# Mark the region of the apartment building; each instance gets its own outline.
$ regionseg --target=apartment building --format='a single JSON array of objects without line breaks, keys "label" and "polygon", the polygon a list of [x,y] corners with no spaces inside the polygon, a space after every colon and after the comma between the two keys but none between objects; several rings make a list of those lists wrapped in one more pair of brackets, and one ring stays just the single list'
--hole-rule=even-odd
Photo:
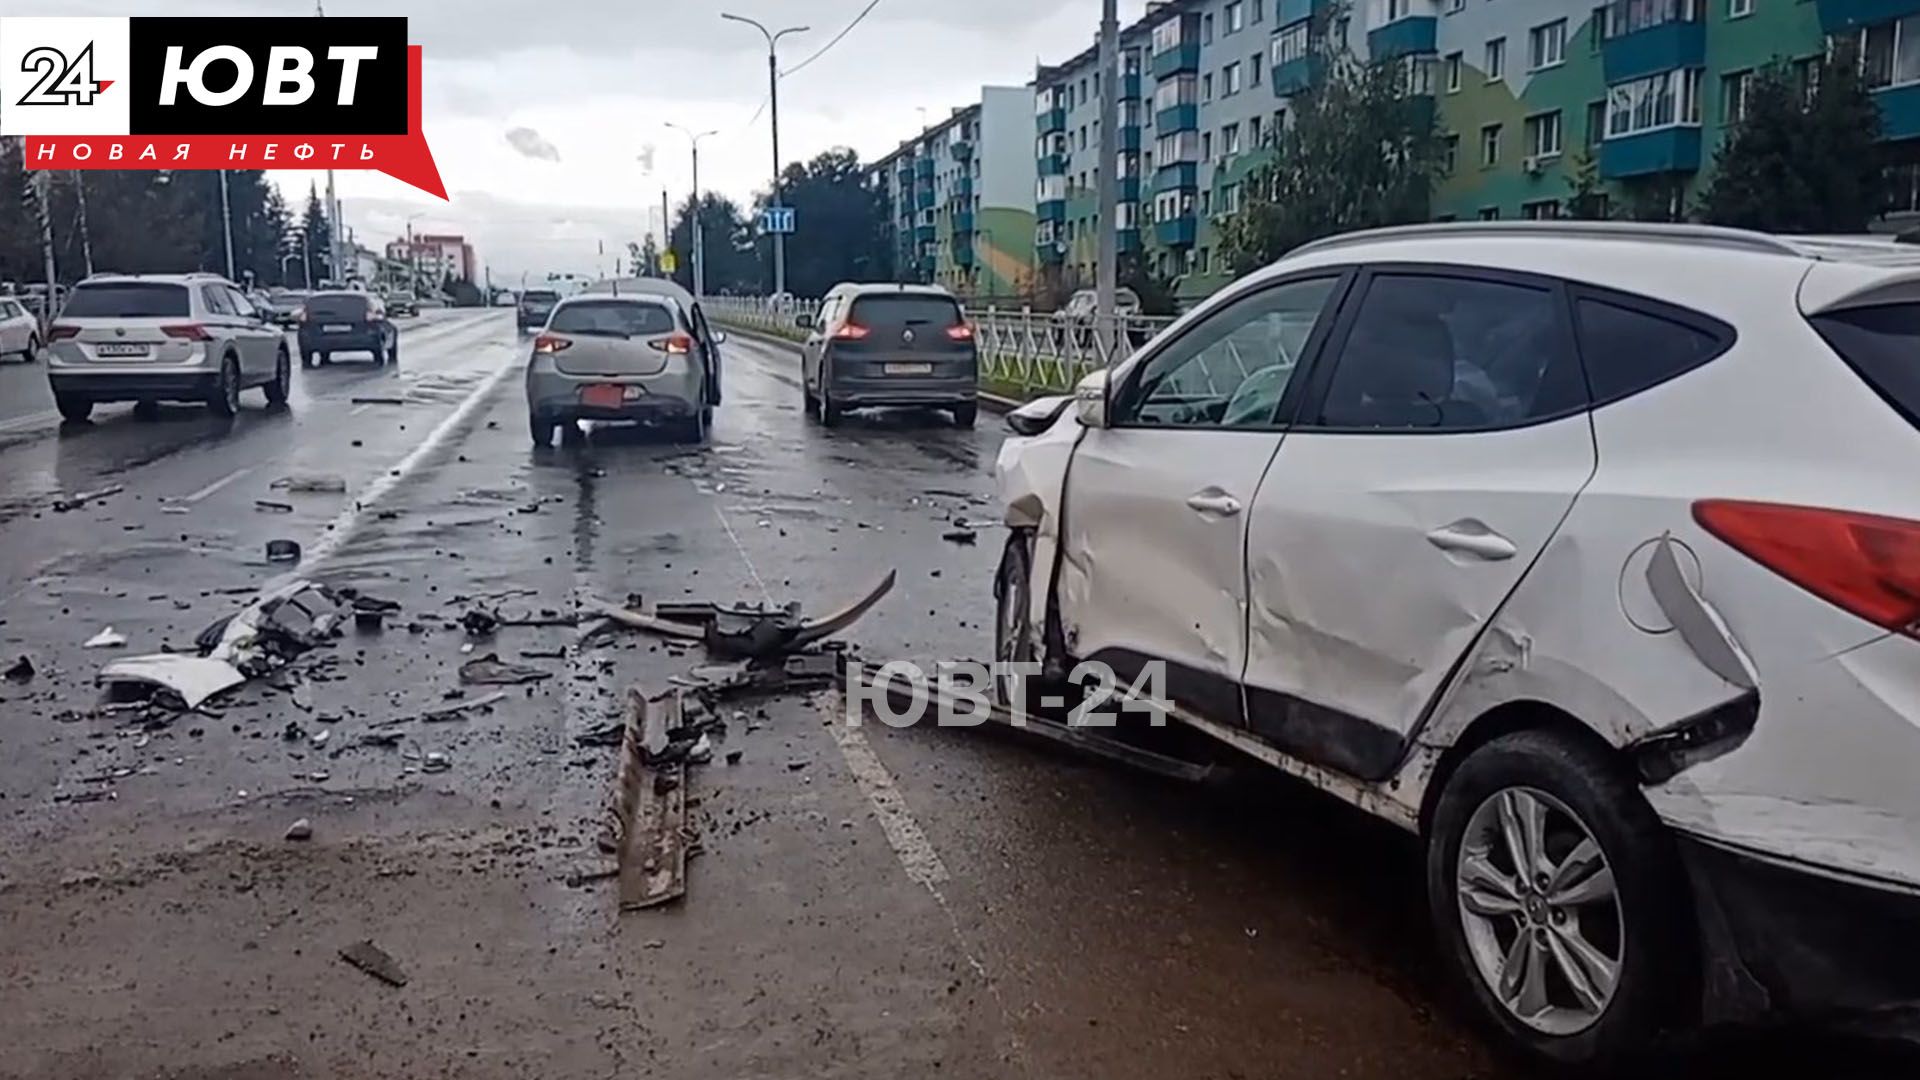
[{"label": "apartment building", "polygon": [[1035,164],[1028,139],[1031,93],[1027,87],[983,87],[980,102],[960,108],[867,169],[868,187],[881,193],[886,209],[886,227],[898,281],[940,283],[962,296],[985,298],[1018,296],[1029,287],[1033,272],[1034,199]]}]

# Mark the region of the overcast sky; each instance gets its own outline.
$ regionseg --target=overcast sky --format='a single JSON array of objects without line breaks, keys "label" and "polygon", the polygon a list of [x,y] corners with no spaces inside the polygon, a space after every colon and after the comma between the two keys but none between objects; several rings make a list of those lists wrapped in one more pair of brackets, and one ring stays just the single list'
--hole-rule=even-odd
[{"label": "overcast sky", "polygon": [[[657,221],[663,186],[679,202],[691,183],[687,138],[663,123],[720,132],[701,141],[701,184],[744,202],[766,185],[772,162],[767,115],[752,119],[767,94],[766,45],[757,30],[719,18],[726,9],[774,26],[807,25],[813,29],[781,41],[782,69],[799,63],[854,19],[866,0],[325,0],[328,15],[409,15],[409,37],[425,56],[425,128],[452,200],[444,204],[378,173],[337,173],[347,223],[362,242],[397,236],[413,213],[415,230],[465,232],[497,279],[516,280],[522,271],[593,270],[601,242],[610,255]],[[836,145],[852,146],[867,160],[885,153],[929,121],[977,98],[979,86],[1024,84],[1038,61],[1059,62],[1094,42],[1100,0],[880,0],[872,13],[828,53],[780,82],[782,159],[804,159]],[[15,0],[8,13],[83,15],[309,15],[309,0]],[[277,173],[292,202],[305,199],[309,174]],[[1122,25],[1142,14],[1146,0],[1120,0]],[[639,159],[652,150],[652,170]]]}]

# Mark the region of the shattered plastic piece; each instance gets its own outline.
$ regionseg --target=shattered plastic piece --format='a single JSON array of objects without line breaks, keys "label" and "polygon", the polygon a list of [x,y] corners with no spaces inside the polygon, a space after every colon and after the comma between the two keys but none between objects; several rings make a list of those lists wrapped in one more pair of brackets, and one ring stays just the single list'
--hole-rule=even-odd
[{"label": "shattered plastic piece", "polygon": [[370,975],[395,987],[405,986],[409,978],[397,960],[369,940],[362,940],[340,950],[341,959]]},{"label": "shattered plastic piece", "polygon": [[191,710],[220,693],[246,681],[242,673],[226,661],[176,654],[158,654],[117,661],[104,667],[96,678],[96,683],[146,685],[169,691],[178,696],[184,708]]},{"label": "shattered plastic piece", "polygon": [[265,547],[265,555],[268,562],[279,563],[298,562],[302,556],[301,546],[295,541],[283,539],[269,540]]},{"label": "shattered plastic piece", "polygon": [[311,839],[313,830],[310,820],[302,817],[290,825],[285,834],[285,839],[291,841],[305,841]]},{"label": "shattered plastic piece", "polygon": [[971,546],[976,543],[978,536],[977,532],[969,528],[962,527],[951,530],[943,534],[943,540],[965,546]]},{"label": "shattered plastic piece", "polygon": [[309,740],[311,746],[317,749],[325,746],[331,737],[331,730],[322,729],[312,734]]},{"label": "shattered plastic piece", "polygon": [[728,750],[725,756],[726,763],[731,766],[740,764],[743,757],[743,751],[739,749]]},{"label": "shattered plastic piece", "polygon": [[376,396],[357,396],[350,399],[350,403],[356,405],[402,405],[406,403],[404,399],[396,397]]},{"label": "shattered plastic piece", "polygon": [[505,691],[496,691],[467,701],[459,701],[453,704],[425,712],[421,718],[429,723],[459,719],[465,712],[490,706],[505,699],[507,695]]},{"label": "shattered plastic piece", "polygon": [[460,621],[469,636],[476,637],[490,636],[495,632],[499,624],[499,618],[495,613],[476,607],[462,615]]},{"label": "shattered plastic piece", "polygon": [[63,513],[82,508],[92,501],[118,494],[124,490],[124,485],[114,484],[102,488],[73,495],[55,500],[51,507],[54,511]]},{"label": "shattered plastic piece", "polygon": [[292,513],[294,508],[291,504],[270,500],[255,500],[254,504],[257,509],[270,512],[281,513]]},{"label": "shattered plastic piece", "polygon": [[402,732],[395,730],[372,732],[361,735],[358,741],[360,745],[388,748],[397,747],[404,737]]},{"label": "shattered plastic piece", "polygon": [[615,747],[621,745],[624,737],[625,724],[617,721],[609,721],[575,737],[575,745],[582,747]]},{"label": "shattered plastic piece", "polygon": [[690,762],[696,764],[704,764],[711,761],[714,752],[712,743],[708,736],[703,732],[688,750],[685,758]]},{"label": "shattered plastic piece", "polygon": [[124,646],[127,642],[125,636],[120,634],[111,627],[108,627],[84,643],[84,648],[94,649],[103,648],[115,648]]},{"label": "shattered plastic piece", "polygon": [[344,478],[331,475],[304,475],[283,478],[272,483],[271,488],[286,490],[290,493],[328,493],[343,494],[348,489]]},{"label": "shattered plastic piece", "polygon": [[290,742],[298,741],[307,737],[306,731],[297,721],[289,720],[284,727],[282,733],[283,739]]},{"label": "shattered plastic piece", "polygon": [[424,772],[438,772],[448,770],[451,766],[450,759],[446,753],[439,751],[431,751],[426,754],[422,766]]},{"label": "shattered plastic piece", "polygon": [[30,658],[23,655],[1,675],[6,681],[21,684],[31,681],[36,674],[36,670]]},{"label": "shattered plastic piece", "polygon": [[482,685],[520,685],[543,681],[552,677],[552,673],[541,669],[500,660],[497,654],[490,653],[464,663],[460,669],[461,682]]}]

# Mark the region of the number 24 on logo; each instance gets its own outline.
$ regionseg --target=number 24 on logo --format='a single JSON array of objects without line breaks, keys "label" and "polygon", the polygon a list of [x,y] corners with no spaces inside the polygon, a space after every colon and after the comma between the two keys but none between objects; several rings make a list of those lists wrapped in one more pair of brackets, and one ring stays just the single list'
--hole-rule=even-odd
[{"label": "number 24 on logo", "polygon": [[39,46],[28,51],[23,58],[22,71],[31,74],[37,72],[38,77],[18,105],[91,105],[96,94],[105,89],[106,85],[92,79],[93,46],[90,42],[70,63],[59,49],[48,46]]}]

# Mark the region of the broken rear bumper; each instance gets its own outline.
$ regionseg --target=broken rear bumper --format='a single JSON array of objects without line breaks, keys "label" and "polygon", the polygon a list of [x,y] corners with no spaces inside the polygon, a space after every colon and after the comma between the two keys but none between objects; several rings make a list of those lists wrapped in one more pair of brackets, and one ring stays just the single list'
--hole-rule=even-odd
[{"label": "broken rear bumper", "polygon": [[1740,1023],[1765,1019],[1836,1020],[1872,1027],[1876,1015],[1892,1024],[1909,1023],[1920,1003],[1920,891],[1830,875],[1814,868],[1761,859],[1679,833],[1680,852],[1692,885],[1703,950],[1703,1018],[1709,1023]]}]

